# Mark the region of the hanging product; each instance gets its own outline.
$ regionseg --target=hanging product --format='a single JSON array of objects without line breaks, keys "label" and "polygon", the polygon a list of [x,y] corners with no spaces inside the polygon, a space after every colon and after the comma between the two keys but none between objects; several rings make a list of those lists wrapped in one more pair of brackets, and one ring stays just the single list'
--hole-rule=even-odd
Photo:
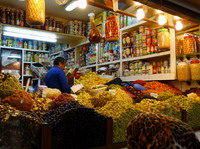
[{"label": "hanging product", "polygon": [[27,11],[26,18],[27,24],[32,25],[44,25],[45,21],[45,0],[27,0],[26,3],[26,13]]},{"label": "hanging product", "polygon": [[55,0],[56,3],[60,5],[64,5],[69,1],[67,0]]},{"label": "hanging product", "polygon": [[108,20],[105,25],[106,39],[106,41],[112,42],[117,41],[119,41],[120,37],[119,36],[119,24],[117,16],[113,15],[111,16],[110,17],[109,15]]},{"label": "hanging product", "polygon": [[88,15],[90,19],[91,24],[91,28],[92,30],[90,32],[89,37],[89,41],[92,43],[99,43],[101,41],[102,37],[101,33],[100,32],[96,27],[94,21],[95,14],[93,13],[92,13],[88,14]]}]

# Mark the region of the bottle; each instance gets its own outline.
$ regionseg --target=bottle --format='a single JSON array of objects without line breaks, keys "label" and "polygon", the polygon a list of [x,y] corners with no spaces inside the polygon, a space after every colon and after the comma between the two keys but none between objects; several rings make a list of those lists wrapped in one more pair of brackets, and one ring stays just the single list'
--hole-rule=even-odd
[{"label": "bottle", "polygon": [[24,43],[24,49],[27,49],[28,47],[28,45],[26,41]]},{"label": "bottle", "polygon": [[22,9],[20,12],[20,19],[19,17],[20,21],[20,26],[24,26],[25,22],[25,18],[24,11]]},{"label": "bottle", "polygon": [[4,24],[6,24],[6,13],[5,8],[2,8],[2,14],[1,12],[2,17],[1,18],[1,22]]},{"label": "bottle", "polygon": [[60,32],[60,22],[58,21],[56,21],[56,32]]},{"label": "bottle", "polygon": [[48,32],[49,28],[49,20],[50,19],[46,18],[45,25],[45,30],[47,30]]},{"label": "bottle", "polygon": [[52,26],[53,22],[52,21],[52,17],[50,17],[49,20],[49,31],[52,31]]},{"label": "bottle", "polygon": [[19,10],[16,10],[15,13],[15,25],[19,26],[20,25],[19,16]]},{"label": "bottle", "polygon": [[26,65],[25,69],[25,71],[26,69],[25,74],[28,75],[30,74],[30,70],[29,65]]},{"label": "bottle", "polygon": [[10,9],[8,7],[6,10],[6,24],[11,24],[11,22]]},{"label": "bottle", "polygon": [[156,62],[153,62],[153,74],[156,74],[157,73],[157,69]]},{"label": "bottle", "polygon": [[161,63],[159,62],[157,62],[157,74],[160,74],[161,72]]},{"label": "bottle", "polygon": [[52,20],[52,31],[55,32],[56,30],[56,22],[54,18]]},{"label": "bottle", "polygon": [[11,25],[15,25],[15,13],[14,15],[15,10],[13,9],[11,9],[11,16],[10,14],[11,18],[10,16],[11,21]]}]

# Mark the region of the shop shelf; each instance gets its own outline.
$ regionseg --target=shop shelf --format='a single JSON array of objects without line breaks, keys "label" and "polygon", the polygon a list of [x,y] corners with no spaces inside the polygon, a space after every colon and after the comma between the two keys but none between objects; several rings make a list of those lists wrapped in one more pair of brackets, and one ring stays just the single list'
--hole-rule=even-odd
[{"label": "shop shelf", "polygon": [[22,48],[12,47],[4,46],[0,46],[0,48],[8,49],[21,50],[22,50]]},{"label": "shop shelf", "polygon": [[167,52],[163,52],[149,55],[142,56],[129,58],[125,59],[122,59],[122,62],[132,61],[137,60],[147,59],[151,58],[164,56],[169,55],[170,55],[170,51],[165,51]]},{"label": "shop shelf", "polygon": [[38,62],[28,62],[24,61],[24,63],[29,64],[33,64]]},{"label": "shop shelf", "polygon": [[81,42],[82,43],[75,45],[77,46],[74,46],[64,49],[64,52],[67,51],[74,49],[77,47],[88,44],[90,44],[90,41],[88,39],[87,41]]},{"label": "shop shelf", "polygon": [[74,45],[78,44],[84,41],[86,41],[86,37],[84,36],[75,35],[62,33],[54,32],[43,30],[36,29],[32,28],[17,26],[5,24],[2,24],[3,28],[3,32],[7,26],[8,27],[15,29],[20,29],[24,31],[24,32],[29,31],[35,32],[39,32],[42,33],[40,34],[45,33],[43,34],[48,33],[56,36],[56,40],[57,39],[59,43],[64,43]]},{"label": "shop shelf", "polygon": [[167,73],[165,74],[159,74],[145,75],[137,75],[133,76],[121,77],[122,81],[128,81],[143,80],[147,81],[156,80],[175,80],[176,78],[175,74],[173,73]]},{"label": "shop shelf", "polygon": [[32,75],[23,75],[23,77],[32,77]]},{"label": "shop shelf", "polygon": [[108,64],[119,63],[120,61],[121,60],[117,60],[115,61],[107,62],[99,64],[97,65],[99,66],[110,65]]},{"label": "shop shelf", "polygon": [[52,56],[53,56],[61,54],[63,51],[61,51],[57,52],[49,55]]},{"label": "shop shelf", "polygon": [[96,64],[92,64],[94,65],[83,66],[82,68],[89,68],[96,67]]},{"label": "shop shelf", "polygon": [[45,53],[49,53],[49,51],[41,50],[28,49],[24,49],[24,51],[37,52]]}]

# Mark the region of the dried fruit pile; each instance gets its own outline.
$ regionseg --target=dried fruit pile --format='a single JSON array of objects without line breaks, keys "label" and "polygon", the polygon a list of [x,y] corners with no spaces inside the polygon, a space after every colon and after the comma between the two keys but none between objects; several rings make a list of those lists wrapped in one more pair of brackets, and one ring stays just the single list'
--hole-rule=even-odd
[{"label": "dried fruit pile", "polygon": [[146,82],[145,86],[144,87],[148,90],[143,92],[155,93],[168,92],[170,92],[176,95],[181,95],[182,93],[180,90],[171,86],[160,82],[154,81],[150,82]]},{"label": "dried fruit pile", "polygon": [[14,91],[19,90],[23,90],[22,86],[16,78],[8,73],[0,73],[0,98],[2,99],[12,94]]},{"label": "dried fruit pile", "polygon": [[74,96],[73,98],[70,94],[64,93],[60,95],[50,102],[51,108],[51,109],[55,109],[56,108],[60,105],[66,103],[66,102],[74,100]]},{"label": "dried fruit pile", "polygon": [[92,86],[105,84],[106,83],[110,81],[111,80],[102,78],[99,76],[94,72],[89,72],[87,73],[83,76],[82,76],[78,79],[75,80],[76,85],[77,84],[81,84],[85,87],[87,87],[91,88]]},{"label": "dried fruit pile", "polygon": [[1,102],[5,104],[6,103],[14,107],[19,110],[26,111],[30,111],[33,107],[33,103],[34,103],[32,99],[30,94],[26,92],[21,90],[18,90],[14,92],[14,93],[7,97],[3,99],[2,100]]},{"label": "dried fruit pile", "polygon": [[194,93],[196,93],[199,97],[200,95],[200,88],[192,88],[189,90],[185,90],[187,91],[183,92],[183,95],[187,96],[187,94]]},{"label": "dried fruit pile", "polygon": [[181,115],[180,110],[170,105],[170,103],[162,101],[158,101],[149,99],[145,99],[140,102],[141,103],[136,103],[135,106],[136,109],[142,112],[151,112],[164,114],[170,116],[175,117],[180,119],[181,117]]},{"label": "dried fruit pile", "polygon": [[127,132],[128,148],[135,149],[160,149],[179,148],[196,149],[200,148],[200,143],[199,141],[192,130],[188,125],[177,119],[167,116],[159,114],[151,113],[142,113],[133,118],[133,119],[128,125]]},{"label": "dried fruit pile", "polygon": [[139,98],[143,96],[143,95],[142,91],[137,89],[132,86],[123,86],[123,90],[128,91],[126,92],[130,92],[129,93],[134,95],[134,98]]}]

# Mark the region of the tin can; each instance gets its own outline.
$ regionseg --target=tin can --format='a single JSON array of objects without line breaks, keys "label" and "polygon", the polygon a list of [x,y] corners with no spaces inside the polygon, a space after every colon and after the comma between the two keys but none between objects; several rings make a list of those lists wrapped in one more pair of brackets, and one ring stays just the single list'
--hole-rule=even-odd
[{"label": "tin can", "polygon": [[151,36],[152,34],[152,29],[150,28],[145,28],[145,33],[147,36]]},{"label": "tin can", "polygon": [[151,46],[152,42],[152,38],[149,36],[147,36],[147,41],[146,39],[147,43],[146,42],[147,46]]}]

